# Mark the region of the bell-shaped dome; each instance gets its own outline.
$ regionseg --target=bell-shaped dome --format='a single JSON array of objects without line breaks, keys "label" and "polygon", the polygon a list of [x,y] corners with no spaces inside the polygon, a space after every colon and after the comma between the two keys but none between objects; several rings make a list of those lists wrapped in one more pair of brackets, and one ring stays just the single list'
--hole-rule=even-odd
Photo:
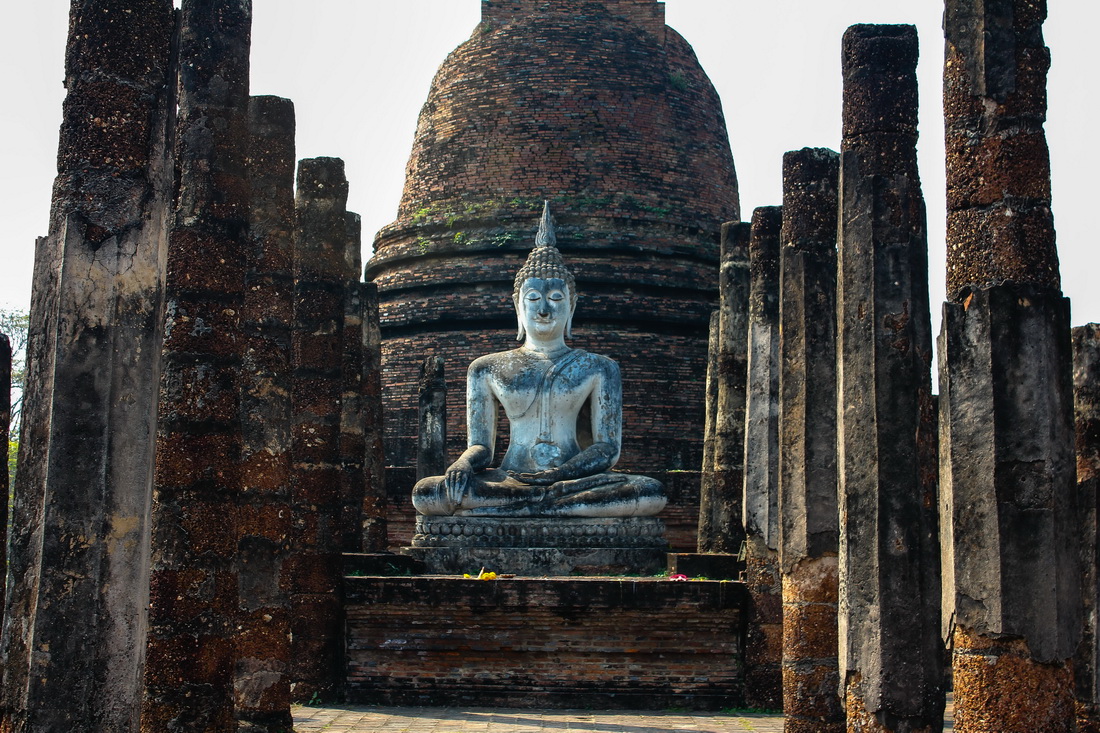
[{"label": "bell-shaped dome", "polygon": [[509,13],[487,4],[484,20],[469,40],[452,53],[439,70],[420,117],[398,220],[429,218],[506,197],[537,201],[564,197],[580,209],[618,215],[662,213],[662,221],[704,227],[736,217],[738,210],[734,170],[720,101],[688,44],[674,31],[652,20],[662,8],[657,2],[531,2]]}]

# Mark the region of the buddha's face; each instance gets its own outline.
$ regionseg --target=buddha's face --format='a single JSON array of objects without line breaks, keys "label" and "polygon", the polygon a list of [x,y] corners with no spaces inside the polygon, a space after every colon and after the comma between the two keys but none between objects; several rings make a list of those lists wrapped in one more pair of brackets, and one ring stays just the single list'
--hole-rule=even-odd
[{"label": "buddha's face", "polygon": [[559,278],[544,279],[538,278],[528,278],[523,283],[520,289],[516,306],[521,328],[529,335],[539,339],[555,339],[565,335],[572,315],[572,305],[568,286],[565,281]]}]

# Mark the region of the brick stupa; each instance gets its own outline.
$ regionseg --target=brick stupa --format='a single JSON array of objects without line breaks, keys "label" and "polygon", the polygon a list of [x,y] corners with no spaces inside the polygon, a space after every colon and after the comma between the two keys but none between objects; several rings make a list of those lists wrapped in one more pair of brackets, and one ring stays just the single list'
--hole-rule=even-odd
[{"label": "brick stupa", "polygon": [[476,356],[517,346],[511,281],[532,247],[543,200],[549,198],[558,226],[558,246],[575,274],[580,295],[571,345],[611,356],[621,364],[624,384],[624,441],[619,468],[630,471],[697,469],[700,464],[708,321],[716,300],[720,224],[740,218],[736,178],[720,100],[686,40],[664,24],[664,4],[653,0],[512,0],[484,0],[481,24],[440,67],[420,116],[397,220],[378,233],[366,275],[380,287],[388,459],[392,466],[416,462],[417,376],[422,359],[432,354],[446,359],[449,388],[448,461],[465,447],[465,369]]}]

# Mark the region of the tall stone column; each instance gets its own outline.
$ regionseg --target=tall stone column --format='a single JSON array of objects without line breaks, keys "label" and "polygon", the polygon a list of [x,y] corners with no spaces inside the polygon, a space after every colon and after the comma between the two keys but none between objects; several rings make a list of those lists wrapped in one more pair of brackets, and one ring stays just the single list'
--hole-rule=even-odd
[{"label": "tall stone column", "polygon": [[164,231],[173,180],[167,126],[173,100],[169,72],[173,14],[171,2],[73,1],[64,73],[66,89],[49,235],[37,244],[20,469],[16,480],[4,641],[3,729],[7,731],[131,731],[136,729],[146,624],[151,489],[164,276]]},{"label": "tall stone column", "polygon": [[1098,504],[1100,500],[1100,324],[1091,323],[1072,330],[1074,396],[1077,469],[1078,507],[1081,530],[1080,552],[1081,556],[1084,621],[1084,634],[1074,660],[1074,671],[1077,693],[1077,724],[1079,733],[1095,733],[1100,730],[1100,645],[1097,633],[1097,612],[1100,607],[1100,590],[1097,580],[1100,557],[1097,535]]},{"label": "tall stone column", "polygon": [[[700,488],[705,487],[708,494],[714,481],[714,446],[718,400],[718,357],[721,311],[717,309],[711,312],[708,329],[707,371],[705,376],[704,429],[704,436],[700,477]],[[704,552],[702,540],[703,534],[697,530],[697,548],[699,552]],[[700,524],[704,523],[704,515],[700,511]]]},{"label": "tall stone column", "polygon": [[753,212],[749,245],[750,282],[748,304],[747,346],[748,352],[745,418],[743,520],[746,536],[745,576],[751,600],[745,650],[746,704],[750,707],[777,709],[782,707],[782,598],[778,559],[779,422],[779,272],[782,207],[760,207]]},{"label": "tall stone column", "polygon": [[316,696],[325,701],[335,700],[342,676],[342,614],[341,593],[344,492],[341,477],[341,399],[344,391],[342,354],[347,272],[347,242],[346,201],[348,190],[342,159],[320,158],[299,161],[296,202],[297,222],[294,268],[295,277],[293,411],[293,481],[294,521],[292,570],[292,659],[293,699],[305,702]]},{"label": "tall stone column", "polygon": [[417,460],[417,479],[442,475],[447,466],[446,461],[446,398],[447,388],[444,370],[444,360],[437,356],[428,356],[421,365],[418,388],[419,402],[419,434]]},{"label": "tall stone column", "polygon": [[748,245],[750,224],[730,221],[722,226],[719,280],[719,326],[715,384],[717,393],[713,414],[713,442],[711,462],[701,477],[698,541],[699,552],[738,553],[744,537],[742,518],[745,394],[747,374],[748,275]]},{"label": "tall stone column", "polygon": [[367,446],[363,398],[365,372],[364,331],[364,310],[363,293],[359,286],[362,269],[361,252],[361,216],[347,211],[345,218],[344,316],[341,332],[342,348],[341,364],[343,387],[341,396],[339,441],[342,506],[340,522],[340,548],[345,552],[357,552],[361,550],[362,514],[366,488],[365,466]]},{"label": "tall stone column", "polygon": [[167,731],[234,731],[234,688],[239,601],[238,526],[244,477],[251,472],[242,462],[242,393],[246,378],[244,354],[248,339],[242,330],[246,276],[254,244],[249,234],[249,101],[248,92],[251,3],[247,0],[184,0],[181,11],[179,46],[179,107],[176,130],[178,194],[168,242],[167,299],[156,462],[149,631],[142,730],[151,733]]},{"label": "tall stone column", "polygon": [[1074,715],[1073,679],[1069,661],[1079,641],[1081,592],[1076,543],[1078,538],[1068,301],[1062,297],[1050,200],[1049,158],[1043,128],[1049,55],[1041,37],[1047,4],[1042,0],[1007,0],[998,4],[973,0],[947,0],[944,23],[947,46],[943,80],[947,151],[947,295],[940,341],[941,438],[941,529],[943,561],[944,621],[952,638],[956,729],[963,732],[1072,730]]},{"label": "tall stone column", "polygon": [[381,337],[379,319],[379,299],[377,286],[372,283],[358,283],[363,305],[363,329],[364,375],[362,385],[363,414],[366,449],[364,468],[365,491],[361,515],[362,529],[362,552],[382,552],[388,549],[387,524],[387,503],[385,483],[385,460],[383,436],[382,376],[381,367]]},{"label": "tall stone column", "polygon": [[251,255],[247,260],[241,326],[244,347],[241,392],[242,443],[240,508],[237,559],[239,616],[236,643],[235,708],[240,730],[274,732],[291,729],[288,665],[289,661],[289,604],[287,563],[291,543],[290,450],[291,406],[290,395],[290,347],[293,310],[293,282],[292,273],[294,218],[295,117],[293,104],[287,99],[265,96],[249,100],[249,159]]},{"label": "tall stone column", "polygon": [[[9,474],[7,470],[8,449],[10,445],[11,405],[12,351],[10,340],[7,335],[0,334],[0,436],[4,441],[5,470],[0,478],[0,486],[4,497],[10,497]],[[7,568],[7,547],[9,510],[7,500],[0,509],[0,568]],[[0,598],[3,598],[6,581],[6,573],[0,575]],[[0,607],[0,628],[3,624],[3,609]]]},{"label": "tall stone column", "polygon": [[779,558],[782,577],[783,619],[783,685],[785,729],[788,733],[828,733],[845,730],[844,710],[838,692],[837,649],[838,550],[836,415],[836,247],[838,192],[838,155],[833,150],[808,148],[783,155],[783,213],[780,276],[780,470],[779,487],[780,541]]},{"label": "tall stone column", "polygon": [[944,720],[943,649],[939,628],[940,583],[936,485],[936,432],[931,389],[931,344],[925,212],[916,163],[918,41],[915,27],[900,25],[860,25],[849,27],[843,38],[844,105],[840,187],[841,197],[838,263],[838,419],[840,535],[840,671],[850,731],[939,731]]}]

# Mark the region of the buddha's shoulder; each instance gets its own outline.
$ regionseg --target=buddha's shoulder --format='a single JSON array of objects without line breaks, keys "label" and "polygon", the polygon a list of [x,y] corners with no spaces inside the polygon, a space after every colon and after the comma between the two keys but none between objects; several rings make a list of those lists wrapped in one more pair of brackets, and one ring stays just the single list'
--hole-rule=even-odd
[{"label": "buddha's shoulder", "polygon": [[513,349],[511,350],[492,353],[481,356],[472,361],[468,370],[470,375],[492,372],[515,367],[524,361],[524,355],[521,349]]},{"label": "buddha's shoulder", "polygon": [[617,362],[609,357],[589,352],[582,349],[573,349],[575,363],[587,371],[599,371],[609,375],[614,374],[618,374],[619,370]]}]

